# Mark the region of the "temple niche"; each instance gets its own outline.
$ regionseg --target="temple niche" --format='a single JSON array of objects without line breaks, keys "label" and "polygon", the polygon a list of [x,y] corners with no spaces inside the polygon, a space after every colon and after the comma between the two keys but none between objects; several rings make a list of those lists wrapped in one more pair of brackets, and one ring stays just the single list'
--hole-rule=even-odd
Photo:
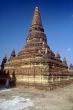
[{"label": "temple niche", "polygon": [[21,83],[26,84],[24,83],[35,84],[33,83],[38,84],[48,84],[49,80],[48,82],[50,76],[56,76],[54,75],[58,76],[62,74],[67,74],[68,72],[68,67],[66,61],[66,60],[65,58],[63,62],[61,59],[61,57],[59,53],[55,54],[50,48],[47,42],[47,38],[45,33],[44,30],[42,23],[41,17],[40,14],[38,7],[36,7],[34,13],[33,17],[32,24],[29,29],[29,32],[27,37],[25,46],[24,46],[18,54],[17,57],[14,50],[13,51],[11,54],[9,61],[5,64],[5,70],[10,72],[8,73],[12,74],[14,70],[15,71],[16,79],[17,79],[17,83]]}]

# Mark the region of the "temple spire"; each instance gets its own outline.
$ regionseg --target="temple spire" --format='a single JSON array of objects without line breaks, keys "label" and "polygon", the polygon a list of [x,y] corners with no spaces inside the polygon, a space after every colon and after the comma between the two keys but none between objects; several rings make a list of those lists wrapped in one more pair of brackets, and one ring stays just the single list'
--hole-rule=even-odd
[{"label": "temple spire", "polygon": [[35,25],[43,26],[42,25],[42,23],[40,13],[38,7],[35,8],[33,19],[32,22],[32,26]]}]

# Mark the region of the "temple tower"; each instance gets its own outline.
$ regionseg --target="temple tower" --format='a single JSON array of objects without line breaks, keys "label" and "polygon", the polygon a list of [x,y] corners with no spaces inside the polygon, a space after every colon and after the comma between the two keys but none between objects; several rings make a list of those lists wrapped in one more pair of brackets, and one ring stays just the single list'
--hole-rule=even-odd
[{"label": "temple tower", "polygon": [[48,84],[49,75],[52,74],[56,73],[57,74],[62,72],[64,68],[67,69],[67,65],[64,65],[61,60],[60,57],[56,56],[55,55],[48,45],[47,43],[47,39],[45,34],[44,31],[40,14],[38,7],[36,7],[34,13],[33,19],[32,21],[32,25],[30,27],[29,32],[27,37],[25,46],[22,49],[18,54],[18,55],[14,57],[10,57],[9,61],[5,64],[5,70],[10,72],[11,75],[13,71],[15,71],[16,79],[17,77],[17,82],[22,82],[32,84],[34,83],[39,84]]}]

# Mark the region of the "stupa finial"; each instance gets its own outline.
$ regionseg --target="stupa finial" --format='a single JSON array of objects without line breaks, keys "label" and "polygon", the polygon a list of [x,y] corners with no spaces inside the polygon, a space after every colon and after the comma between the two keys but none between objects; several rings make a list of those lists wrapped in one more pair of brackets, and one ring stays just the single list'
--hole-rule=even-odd
[{"label": "stupa finial", "polygon": [[36,5],[35,10],[39,10],[39,9]]},{"label": "stupa finial", "polygon": [[34,14],[32,22],[32,26],[35,25],[42,26],[42,22],[40,14],[39,9],[40,8],[36,7],[35,8]]}]

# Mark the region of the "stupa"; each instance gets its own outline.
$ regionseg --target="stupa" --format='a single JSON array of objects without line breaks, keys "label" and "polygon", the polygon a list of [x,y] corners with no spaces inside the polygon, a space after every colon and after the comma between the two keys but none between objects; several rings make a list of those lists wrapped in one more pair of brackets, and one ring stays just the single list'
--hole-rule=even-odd
[{"label": "stupa", "polygon": [[25,46],[24,46],[18,54],[16,57],[15,52],[12,52],[12,53],[9,60],[8,61],[5,65],[5,70],[10,72],[10,76],[14,71],[16,76],[17,82],[22,83],[28,83],[29,81],[29,84],[35,84],[33,83],[40,84],[47,84],[49,79],[50,75],[55,75],[55,74],[57,75],[62,74],[66,72],[68,67],[67,66],[65,63],[63,63],[60,57],[59,53],[58,53],[55,55],[53,51],[50,48],[47,43],[47,38],[45,33],[44,30],[42,23],[41,17],[40,14],[38,7],[35,8],[35,9],[33,18],[31,27],[30,27],[28,36],[27,37]]}]

